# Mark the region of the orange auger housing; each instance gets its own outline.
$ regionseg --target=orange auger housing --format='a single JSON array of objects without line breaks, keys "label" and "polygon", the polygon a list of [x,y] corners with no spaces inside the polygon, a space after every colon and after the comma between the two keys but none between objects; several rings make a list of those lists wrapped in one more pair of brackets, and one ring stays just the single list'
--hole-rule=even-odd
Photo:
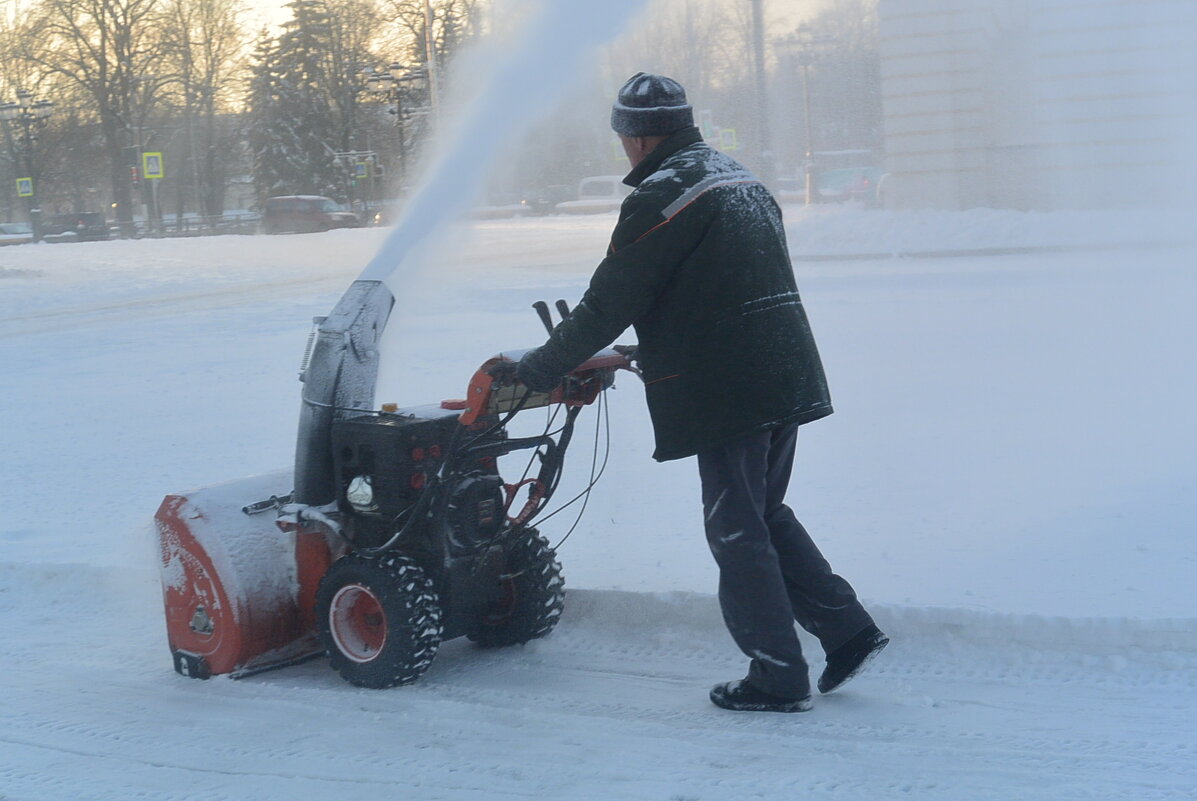
[{"label": "orange auger housing", "polygon": [[298,661],[322,652],[315,635],[314,602],[317,582],[343,548],[333,533],[281,525],[275,512],[247,515],[242,510],[246,503],[278,493],[292,483],[290,470],[164,498],[154,518],[160,545],[160,569],[170,650],[178,673],[200,679],[219,674],[244,675]]}]

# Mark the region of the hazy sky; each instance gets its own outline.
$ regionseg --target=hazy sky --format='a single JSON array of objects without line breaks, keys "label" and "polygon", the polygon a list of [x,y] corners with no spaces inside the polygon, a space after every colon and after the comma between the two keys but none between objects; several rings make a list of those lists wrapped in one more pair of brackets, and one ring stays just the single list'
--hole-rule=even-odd
[{"label": "hazy sky", "polygon": [[[828,0],[764,0],[765,9],[770,24],[788,29],[796,25],[801,18],[808,16],[816,9],[826,4]],[[290,16],[284,6],[292,0],[249,0],[248,4],[257,18],[254,22],[255,28],[262,24],[277,24]],[[751,0],[738,0],[747,3]]]},{"label": "hazy sky", "polygon": [[256,28],[263,24],[275,24],[287,18],[289,14],[283,5],[291,0],[251,0],[247,4],[251,10],[251,14],[255,17],[252,27]]}]

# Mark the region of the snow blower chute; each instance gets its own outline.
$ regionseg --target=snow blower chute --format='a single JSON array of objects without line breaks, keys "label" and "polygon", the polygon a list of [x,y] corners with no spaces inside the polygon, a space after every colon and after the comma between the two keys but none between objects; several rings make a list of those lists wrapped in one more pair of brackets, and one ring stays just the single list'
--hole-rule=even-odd
[{"label": "snow blower chute", "polygon": [[[629,348],[605,349],[577,368],[551,393],[530,392],[513,375],[519,351],[489,358],[471,377],[465,399],[425,407],[373,409],[381,339],[394,299],[381,280],[355,280],[329,316],[317,319],[301,368],[302,401],[293,474],[283,472],[165,498],[156,515],[168,639],[176,670],[185,676],[246,675],[326,653],[345,679],[358,686],[380,688],[413,682],[429,667],[442,641],[465,635],[482,646],[516,645],[547,634],[556,624],[564,603],[560,567],[548,542],[533,525],[554,493],[577,415],[612,385],[615,370],[631,368]],[[510,437],[506,424],[522,410],[559,404],[563,420],[539,436]],[[540,458],[535,474],[509,483],[498,473],[499,458],[523,449]],[[553,327],[546,304],[535,307],[548,328]]]}]

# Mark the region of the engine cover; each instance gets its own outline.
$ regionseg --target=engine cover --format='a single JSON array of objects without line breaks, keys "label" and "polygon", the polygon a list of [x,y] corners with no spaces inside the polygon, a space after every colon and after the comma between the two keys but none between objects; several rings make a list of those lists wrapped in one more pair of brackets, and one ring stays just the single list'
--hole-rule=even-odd
[{"label": "engine cover", "polygon": [[[338,421],[333,424],[333,449],[338,488],[338,505],[346,513],[392,522],[416,502],[429,478],[438,472],[455,433],[460,427],[455,413],[424,417],[413,414],[363,415]],[[350,485],[358,477],[369,479],[373,503],[366,504],[357,496],[352,500],[346,495]]]}]

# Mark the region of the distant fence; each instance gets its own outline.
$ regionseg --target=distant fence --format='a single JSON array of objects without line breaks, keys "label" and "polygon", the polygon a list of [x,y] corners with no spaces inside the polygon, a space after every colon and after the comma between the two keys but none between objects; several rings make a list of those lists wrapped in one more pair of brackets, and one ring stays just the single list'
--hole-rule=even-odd
[{"label": "distant fence", "polygon": [[260,215],[247,213],[237,213],[211,216],[188,215],[180,217],[176,215],[167,215],[157,224],[141,219],[129,222],[111,222],[111,230],[114,238],[171,237],[187,237],[238,234],[257,234]]}]

